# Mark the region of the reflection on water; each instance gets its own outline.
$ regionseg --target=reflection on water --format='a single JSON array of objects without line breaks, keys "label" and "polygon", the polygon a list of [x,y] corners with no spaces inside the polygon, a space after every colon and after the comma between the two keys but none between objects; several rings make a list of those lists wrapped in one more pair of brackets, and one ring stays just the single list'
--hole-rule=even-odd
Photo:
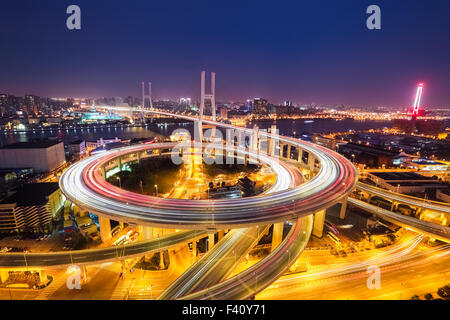
[{"label": "reflection on water", "polygon": [[[175,124],[160,125],[152,124],[145,127],[104,127],[77,129],[68,129],[60,130],[56,129],[48,130],[36,130],[28,132],[14,133],[0,133],[0,145],[2,146],[17,142],[26,142],[32,139],[42,139],[50,137],[57,137],[61,139],[66,143],[71,141],[80,139],[90,141],[96,141],[101,138],[108,139],[113,139],[117,137],[121,139],[146,138],[154,137],[158,134],[166,136],[170,135],[175,129],[182,128],[189,130],[193,134],[193,123],[181,123]],[[318,119],[313,121],[301,119],[295,120],[284,119],[282,120],[277,120],[276,123],[281,135],[288,135],[310,133],[344,132],[350,129],[357,130],[379,129],[392,126],[393,121],[358,121],[351,119],[347,119],[338,121],[331,119]],[[269,121],[257,121],[252,123],[248,123],[247,127],[252,128],[255,124],[262,129],[267,129],[275,122]]]}]

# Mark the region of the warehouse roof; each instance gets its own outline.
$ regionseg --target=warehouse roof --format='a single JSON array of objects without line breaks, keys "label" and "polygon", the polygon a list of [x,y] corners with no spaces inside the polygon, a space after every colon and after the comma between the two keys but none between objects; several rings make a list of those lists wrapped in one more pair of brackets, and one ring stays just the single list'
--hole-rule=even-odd
[{"label": "warehouse roof", "polygon": [[7,145],[7,146],[2,147],[2,149],[35,149],[48,148],[57,144],[61,142],[57,140],[37,140],[35,141],[23,142],[19,142]]}]

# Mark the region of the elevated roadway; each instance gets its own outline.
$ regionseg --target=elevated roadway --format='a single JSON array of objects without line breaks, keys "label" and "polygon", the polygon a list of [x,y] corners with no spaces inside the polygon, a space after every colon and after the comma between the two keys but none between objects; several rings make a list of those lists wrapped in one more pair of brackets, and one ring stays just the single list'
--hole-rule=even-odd
[{"label": "elevated roadway", "polygon": [[200,259],[167,288],[157,299],[176,299],[187,294],[204,289],[216,284],[226,278],[253,247],[257,244],[259,240],[268,230],[268,226],[264,227],[252,227],[241,229],[233,229],[217,244],[204,256]]},{"label": "elevated roadway", "polygon": [[426,200],[415,197],[393,192],[391,191],[374,186],[361,182],[356,183],[356,189],[363,191],[371,195],[378,196],[395,202],[409,205],[417,208],[424,209],[440,213],[450,214],[450,204],[436,201]]},{"label": "elevated roadway", "polygon": [[[357,178],[356,169],[347,159],[328,149],[301,140],[261,132],[261,136],[279,140],[303,150],[310,152],[310,157],[320,163],[320,168],[315,176],[304,184],[285,190],[281,189],[281,185],[290,184],[294,176],[292,167],[265,153],[254,150],[240,149],[236,151],[259,160],[272,168],[277,177],[275,191],[269,195],[251,197],[243,199],[223,200],[195,200],[165,199],[132,193],[113,186],[105,181],[101,174],[101,167],[118,157],[135,152],[143,152],[147,148],[153,148],[161,146],[134,146],[111,151],[107,153],[82,160],[67,169],[60,178],[60,188],[67,198],[79,206],[97,214],[119,221],[173,229],[220,229],[237,228],[281,222],[312,214],[331,206],[347,197],[355,185]],[[204,121],[205,123],[220,127],[228,128],[251,134],[253,130],[211,121]],[[159,113],[182,118],[196,122],[196,118],[161,112]]]},{"label": "elevated roadway", "polygon": [[383,219],[395,224],[406,228],[411,230],[431,237],[445,242],[450,243],[450,228],[445,226],[440,225],[430,222],[407,216],[384,209],[368,203],[363,201],[352,198],[348,198],[348,203],[378,216]]}]

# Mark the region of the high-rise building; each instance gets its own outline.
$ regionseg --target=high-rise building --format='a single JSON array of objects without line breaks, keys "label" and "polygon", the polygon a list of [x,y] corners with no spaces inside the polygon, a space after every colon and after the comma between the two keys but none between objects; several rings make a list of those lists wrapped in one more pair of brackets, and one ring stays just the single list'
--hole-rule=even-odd
[{"label": "high-rise building", "polygon": [[226,120],[228,117],[228,109],[223,107],[223,108],[220,109],[220,118]]},{"label": "high-rise building", "polygon": [[251,112],[252,110],[252,102],[251,100],[247,100],[246,108],[247,112]]},{"label": "high-rise building", "polygon": [[253,102],[253,112],[257,114],[267,114],[268,112],[268,101],[267,99],[259,98],[255,98]]},{"label": "high-rise building", "polygon": [[5,109],[8,105],[8,95],[6,94],[0,94],[0,107],[5,107]]},{"label": "high-rise building", "polygon": [[8,230],[41,229],[49,226],[52,220],[57,214],[62,207],[65,199],[61,192],[57,183],[33,183],[31,184],[26,184],[21,187],[12,195],[0,202],[0,230]]},{"label": "high-rise building", "polygon": [[25,95],[25,99],[24,102],[27,107],[32,109],[35,106],[39,106],[40,98],[38,96],[32,95]]},{"label": "high-rise building", "polygon": [[3,117],[7,115],[8,105],[8,95],[6,94],[0,94],[0,117]]}]

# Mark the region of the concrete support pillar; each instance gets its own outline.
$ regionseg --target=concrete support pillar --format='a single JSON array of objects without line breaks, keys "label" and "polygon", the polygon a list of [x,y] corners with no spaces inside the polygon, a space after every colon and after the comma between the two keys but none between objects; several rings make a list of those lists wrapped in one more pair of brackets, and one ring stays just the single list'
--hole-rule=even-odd
[{"label": "concrete support pillar", "polygon": [[287,152],[286,158],[289,159],[290,159],[291,153],[291,145],[289,144],[288,143]]},{"label": "concrete support pillar", "polygon": [[281,143],[279,143],[279,156],[280,158],[284,158],[284,147],[285,145]]},{"label": "concrete support pillar", "polygon": [[300,163],[302,163],[302,157],[303,151],[302,149],[298,149],[298,156],[297,161]]},{"label": "concrete support pillar", "polygon": [[160,268],[163,269],[165,267],[164,262],[164,258],[163,251],[161,251],[159,252],[160,264]]},{"label": "concrete support pillar", "polygon": [[74,205],[73,208],[73,213],[75,217],[80,217],[80,208],[78,206]]},{"label": "concrete support pillar", "polygon": [[146,240],[152,240],[154,237],[154,229],[153,227],[143,226],[141,232],[142,230],[143,239]]},{"label": "concrete support pillar", "polygon": [[312,153],[310,152],[309,151],[308,158],[308,165],[309,169],[313,172],[315,163],[315,159]]},{"label": "concrete support pillar", "polygon": [[141,153],[139,152],[138,151],[137,156],[136,154],[138,164],[142,163],[141,162]]},{"label": "concrete support pillar", "polygon": [[101,170],[101,174],[102,178],[106,180],[106,171],[105,167],[102,166],[100,169]]},{"label": "concrete support pillar", "polygon": [[216,126],[213,126],[211,129],[211,141],[215,141],[216,135]]},{"label": "concrete support pillar", "polygon": [[268,138],[266,141],[266,153],[269,155],[273,154],[272,153],[272,142],[271,140],[273,139]]},{"label": "concrete support pillar", "polygon": [[279,245],[281,244],[283,235],[284,223],[285,222],[281,222],[273,225],[272,244],[272,251]]},{"label": "concrete support pillar", "polygon": [[80,267],[81,274],[80,276],[82,283],[86,284],[87,280],[87,270],[86,266],[81,266],[83,267]]},{"label": "concrete support pillar", "polygon": [[[267,138],[267,154],[272,155],[270,156],[275,156],[277,141],[277,139],[269,138]],[[275,134],[277,134],[277,129],[276,125],[272,125],[268,130],[268,133]]]},{"label": "concrete support pillar", "polygon": [[208,236],[208,251],[211,250],[215,243],[215,233],[209,233]]},{"label": "concrete support pillar", "polygon": [[239,137],[234,130],[228,129],[226,132],[226,142],[224,155],[225,157],[225,163],[228,164],[234,164],[235,159],[233,158],[234,156],[234,152],[236,148],[235,143],[235,138],[236,136],[239,141]]},{"label": "concrete support pillar", "polygon": [[197,241],[193,241],[192,244],[192,253],[195,258],[197,255]]},{"label": "concrete support pillar", "polygon": [[172,229],[156,228],[154,226],[153,231],[153,238],[159,238],[163,236],[164,234],[168,234],[172,232],[174,232],[174,230]]},{"label": "concrete support pillar", "polygon": [[340,213],[339,217],[343,220],[344,219],[345,219],[347,208],[347,197],[341,204]]},{"label": "concrete support pillar", "polygon": [[323,211],[316,212],[314,215],[314,221],[313,230],[312,234],[317,237],[320,238],[324,237],[323,236],[323,230],[325,219],[325,210],[321,210]]},{"label": "concrete support pillar", "polygon": [[40,270],[39,273],[40,283],[42,284],[47,282],[48,281],[47,274],[45,270]]},{"label": "concrete support pillar", "polygon": [[119,169],[119,171],[122,171],[122,161],[120,157],[118,159],[117,157],[116,163]]},{"label": "concrete support pillar", "polygon": [[240,131],[238,131],[237,134],[237,145],[235,146],[239,147],[243,147],[245,142],[245,139],[243,139],[243,135],[241,134],[244,134]]},{"label": "concrete support pillar", "polygon": [[253,135],[251,140],[252,144],[251,149],[256,152],[259,151],[259,130],[258,126],[255,125],[253,131]]},{"label": "concrete support pillar", "polygon": [[99,222],[100,231],[100,235],[102,242],[105,242],[111,239],[111,228],[110,219],[100,216],[98,216]]},{"label": "concrete support pillar", "polygon": [[224,232],[225,231],[221,230],[219,231],[218,232],[218,241],[220,241],[224,236]]},{"label": "concrete support pillar", "polygon": [[9,277],[9,271],[7,270],[2,269],[1,271],[0,269],[0,282],[3,283],[7,281]]}]

